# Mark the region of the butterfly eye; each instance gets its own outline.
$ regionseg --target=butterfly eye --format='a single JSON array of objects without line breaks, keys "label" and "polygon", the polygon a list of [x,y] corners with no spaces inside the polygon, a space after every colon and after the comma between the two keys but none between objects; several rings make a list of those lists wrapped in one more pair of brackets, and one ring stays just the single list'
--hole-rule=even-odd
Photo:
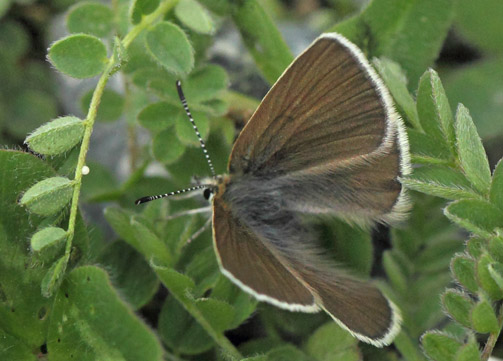
[{"label": "butterfly eye", "polygon": [[204,198],[207,200],[209,200],[212,193],[212,191],[208,188],[206,188],[203,193]]}]

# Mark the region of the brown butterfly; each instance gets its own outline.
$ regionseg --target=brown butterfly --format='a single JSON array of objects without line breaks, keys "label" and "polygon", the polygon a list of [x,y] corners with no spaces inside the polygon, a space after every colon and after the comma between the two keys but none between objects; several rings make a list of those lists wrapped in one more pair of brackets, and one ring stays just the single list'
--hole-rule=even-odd
[{"label": "brown butterfly", "polygon": [[[322,34],[289,66],[267,94],[236,140],[230,156],[227,175],[213,177],[202,184],[185,190],[138,199],[137,204],[191,190],[204,188],[205,198],[211,198],[213,213],[213,237],[214,247],[222,273],[238,286],[258,299],[290,311],[315,312],[323,309],[341,326],[362,341],[380,347],[391,343],[399,330],[401,319],[399,310],[374,284],[354,278],[325,260],[315,246],[316,237],[306,221],[304,214],[330,214],[361,225],[369,225],[378,222],[390,224],[405,219],[410,202],[397,178],[410,173],[410,160],[404,124],[394,109],[391,97],[379,77],[360,50],[347,39],[336,33]],[[213,174],[213,167],[178,83],[180,97],[198,136]]]}]

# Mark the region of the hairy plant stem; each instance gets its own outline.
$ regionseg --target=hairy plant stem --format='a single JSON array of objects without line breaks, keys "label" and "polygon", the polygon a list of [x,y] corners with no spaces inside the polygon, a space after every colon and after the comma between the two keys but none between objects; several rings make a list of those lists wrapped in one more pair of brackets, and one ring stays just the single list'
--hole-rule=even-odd
[{"label": "hairy plant stem", "polygon": [[79,199],[82,180],[82,169],[85,164],[86,157],[89,147],[90,138],[92,133],[94,123],[96,118],[97,110],[107,82],[114,65],[114,57],[111,58],[104,72],[100,78],[93,94],[89,110],[85,122],[85,130],[79,155],[74,178],[74,184],[72,200],[68,228],[67,232],[68,234],[65,252],[66,261],[68,261],[70,256],[75,227]]},{"label": "hairy plant stem", "polygon": [[139,150],[137,142],[137,137],[135,119],[136,118],[131,98],[130,84],[128,80],[124,76],[124,88],[125,104],[124,109],[126,116],[128,148],[130,169],[131,173],[135,171],[137,167],[139,155]]},{"label": "hairy plant stem", "polygon": [[[66,261],[68,261],[70,256],[75,227],[78,205],[82,180],[82,169],[85,164],[86,157],[89,147],[89,143],[97,113],[98,108],[106,85],[110,76],[117,70],[116,55],[115,51],[98,82],[93,94],[91,102],[85,122],[85,130],[79,155],[74,178],[74,186],[71,206],[67,234],[68,234],[65,252]],[[154,12],[147,16],[143,17],[142,21],[131,29],[122,41],[122,45],[126,50],[134,39],[146,28],[153,23],[176,4],[178,0],[167,0],[162,2]]]},{"label": "hairy plant stem", "polygon": [[139,24],[133,27],[129,32],[123,39],[122,43],[125,48],[128,48],[132,41],[145,29],[155,22],[159,17],[163,15],[173,7],[177,4],[178,0],[166,0],[168,1],[163,1],[155,11],[148,15],[143,17]]},{"label": "hairy plant stem", "polygon": [[487,361],[491,355],[494,348],[501,332],[501,328],[503,327],[503,304],[501,304],[499,309],[498,316],[498,320],[499,328],[498,332],[492,333],[491,332],[484,347],[481,357],[481,361]]}]

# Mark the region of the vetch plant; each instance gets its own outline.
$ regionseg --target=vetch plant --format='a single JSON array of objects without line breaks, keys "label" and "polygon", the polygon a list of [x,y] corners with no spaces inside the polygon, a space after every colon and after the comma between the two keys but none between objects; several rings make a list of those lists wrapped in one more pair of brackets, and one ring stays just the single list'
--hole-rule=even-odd
[{"label": "vetch plant", "polygon": [[[420,79],[417,95],[417,110],[418,118],[414,121],[415,127],[408,132],[411,142],[411,150],[413,157],[419,165],[411,175],[401,180],[408,188],[430,195],[447,199],[451,201],[443,210],[445,216],[459,226],[472,233],[464,250],[455,254],[450,263],[451,273],[459,287],[446,290],[442,296],[443,309],[451,319],[465,329],[456,337],[446,332],[430,331],[425,333],[421,338],[425,353],[430,358],[436,360],[487,360],[490,355],[501,330],[503,319],[503,310],[496,303],[503,298],[500,273],[496,269],[501,270],[501,259],[494,249],[502,246],[501,229],[503,222],[503,204],[500,196],[503,189],[501,179],[502,166],[500,161],[492,173],[483,145],[467,109],[461,103],[457,109],[455,118],[451,113],[446,96],[439,78],[435,71],[429,69]],[[478,344],[475,337],[477,333],[488,335],[483,351],[479,353]],[[419,140],[427,137],[433,140],[437,149],[427,148],[428,143]],[[390,82],[397,81],[397,77],[388,76]],[[404,109],[408,103],[398,104]],[[381,62],[378,66],[385,67],[385,63]]]}]

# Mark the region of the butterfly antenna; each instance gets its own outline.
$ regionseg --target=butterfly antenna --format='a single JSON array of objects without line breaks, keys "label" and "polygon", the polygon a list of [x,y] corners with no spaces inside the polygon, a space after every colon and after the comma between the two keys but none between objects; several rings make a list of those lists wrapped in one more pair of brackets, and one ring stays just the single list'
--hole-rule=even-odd
[{"label": "butterfly antenna", "polygon": [[211,160],[201,135],[196,125],[192,115],[188,107],[188,105],[181,86],[181,81],[177,79],[176,85],[179,97],[189,119],[198,138],[205,157],[207,161],[211,171],[213,178],[216,178],[216,175],[213,164]]},{"label": "butterfly antenna", "polygon": [[135,205],[137,205],[148,202],[154,200],[171,196],[177,195],[188,192],[200,189],[211,187],[211,185],[199,185],[180,190],[167,193],[159,195],[149,196],[144,197],[140,198],[135,201]]}]

